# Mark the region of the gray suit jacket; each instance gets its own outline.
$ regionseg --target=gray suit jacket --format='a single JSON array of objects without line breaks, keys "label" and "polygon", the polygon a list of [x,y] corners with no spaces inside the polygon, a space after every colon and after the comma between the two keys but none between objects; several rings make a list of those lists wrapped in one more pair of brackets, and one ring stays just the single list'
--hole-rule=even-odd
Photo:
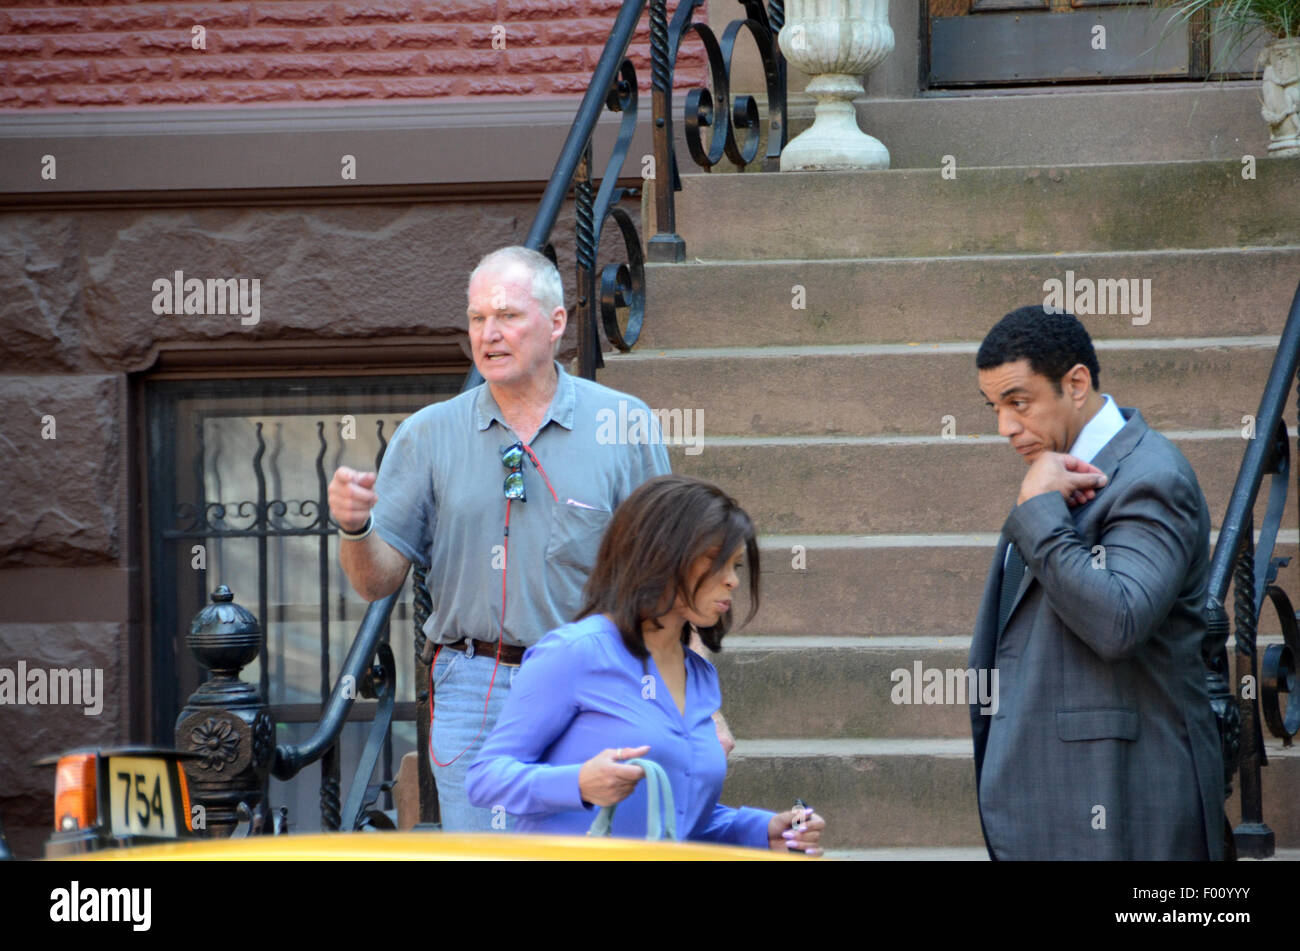
[{"label": "gray suit jacket", "polygon": [[[1007,518],[979,610],[970,655],[971,669],[998,668],[998,708],[991,716],[971,706],[979,810],[987,846],[995,859],[1221,859],[1223,844],[1223,772],[1217,726],[1209,705],[1201,656],[1209,549],[1209,514],[1194,471],[1177,448],[1147,425],[1137,409],[1121,408],[1126,423],[1092,461],[1109,479],[1090,503],[1071,510],[1059,493],[1042,494],[1017,506]],[[1028,567],[1004,631],[996,630],[1003,562],[1009,542],[1015,543]]]}]

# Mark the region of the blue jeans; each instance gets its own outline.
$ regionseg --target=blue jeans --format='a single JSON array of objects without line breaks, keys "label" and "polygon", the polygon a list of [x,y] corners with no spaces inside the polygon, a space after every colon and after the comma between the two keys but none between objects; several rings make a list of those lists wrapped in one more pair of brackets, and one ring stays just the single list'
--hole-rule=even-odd
[{"label": "blue jeans", "polygon": [[514,819],[505,813],[504,807],[478,808],[469,803],[465,788],[466,773],[502,710],[518,668],[502,664],[497,668],[485,722],[484,709],[496,662],[495,654],[478,654],[469,658],[462,652],[444,648],[438,653],[433,672],[434,712],[431,734],[433,753],[446,767],[430,760],[437,788],[443,830],[452,832],[513,831]]}]

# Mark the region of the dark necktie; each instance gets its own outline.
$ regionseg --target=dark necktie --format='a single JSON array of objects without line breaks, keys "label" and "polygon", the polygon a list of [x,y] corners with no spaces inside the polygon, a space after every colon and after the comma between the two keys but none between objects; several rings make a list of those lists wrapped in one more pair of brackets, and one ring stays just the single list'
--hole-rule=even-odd
[{"label": "dark necktie", "polygon": [[1015,545],[1011,543],[1009,547],[1000,590],[998,632],[1000,633],[1005,627],[1013,607],[1016,595],[1026,569],[1026,565]]}]

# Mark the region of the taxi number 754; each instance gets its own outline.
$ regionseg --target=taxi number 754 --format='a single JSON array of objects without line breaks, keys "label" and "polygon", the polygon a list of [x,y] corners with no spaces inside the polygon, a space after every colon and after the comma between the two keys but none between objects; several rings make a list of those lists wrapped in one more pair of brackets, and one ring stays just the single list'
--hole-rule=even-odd
[{"label": "taxi number 754", "polygon": [[110,789],[112,829],[115,835],[146,835],[172,837],[177,835],[173,792],[167,761],[135,757],[109,757],[108,774]]}]

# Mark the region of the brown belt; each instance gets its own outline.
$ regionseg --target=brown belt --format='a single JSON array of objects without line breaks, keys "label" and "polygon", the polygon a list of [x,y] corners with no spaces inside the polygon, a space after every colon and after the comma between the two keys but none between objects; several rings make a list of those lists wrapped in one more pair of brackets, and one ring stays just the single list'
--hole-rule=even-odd
[{"label": "brown belt", "polygon": [[[498,642],[473,639],[465,639],[458,642],[441,645],[465,653],[471,656],[481,654],[493,658],[497,656]],[[502,644],[500,646],[500,663],[509,666],[520,666],[526,647]]]}]

